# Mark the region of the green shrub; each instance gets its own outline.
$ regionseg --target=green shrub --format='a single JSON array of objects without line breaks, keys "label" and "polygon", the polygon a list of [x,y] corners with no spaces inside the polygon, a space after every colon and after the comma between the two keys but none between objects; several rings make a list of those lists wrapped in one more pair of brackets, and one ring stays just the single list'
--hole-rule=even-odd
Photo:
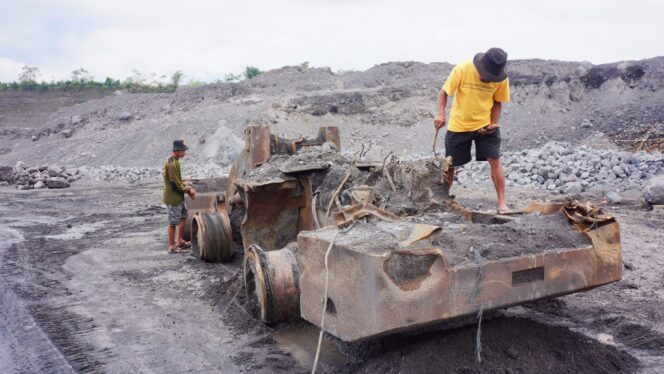
[{"label": "green shrub", "polygon": [[229,73],[224,75],[224,82],[227,83],[237,82],[242,79],[242,75],[238,74]]},{"label": "green shrub", "polygon": [[252,66],[248,66],[246,67],[245,68],[244,75],[246,79],[251,79],[263,73],[261,70],[256,67]]},{"label": "green shrub", "polygon": [[176,70],[171,76],[171,84],[176,87],[178,87],[181,81],[184,76],[182,70]]}]

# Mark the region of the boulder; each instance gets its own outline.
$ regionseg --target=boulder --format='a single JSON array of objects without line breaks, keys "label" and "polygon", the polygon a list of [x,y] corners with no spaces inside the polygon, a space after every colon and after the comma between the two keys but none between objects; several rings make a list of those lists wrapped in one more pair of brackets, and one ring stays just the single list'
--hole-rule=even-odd
[{"label": "boulder", "polygon": [[581,183],[577,182],[571,182],[566,184],[563,188],[563,192],[566,194],[573,195],[578,194],[582,192],[582,188]]},{"label": "boulder", "polygon": [[76,125],[82,122],[83,120],[81,116],[79,115],[73,115],[70,120],[70,122],[72,125]]},{"label": "boulder", "polygon": [[664,205],[664,175],[660,175],[650,179],[646,185],[643,192],[644,198],[647,204],[652,205]]},{"label": "boulder", "polygon": [[73,130],[71,129],[66,129],[61,132],[64,137],[66,138],[70,138],[72,136],[73,132]]},{"label": "boulder", "polygon": [[15,179],[14,174],[14,168],[10,166],[0,166],[0,181],[6,182],[9,184],[13,183]]},{"label": "boulder", "polygon": [[574,174],[570,174],[565,177],[565,182],[576,182],[578,179],[576,175]]},{"label": "boulder", "polygon": [[130,121],[133,117],[131,113],[125,111],[118,114],[118,120],[123,121]]},{"label": "boulder", "polygon": [[41,189],[46,187],[45,183],[42,181],[37,181],[33,186],[34,189]]},{"label": "boulder", "polygon": [[606,195],[607,201],[611,204],[619,204],[622,202],[622,198],[620,194],[618,192],[614,191],[610,191],[606,193]]},{"label": "boulder", "polygon": [[246,105],[252,105],[257,104],[263,102],[263,99],[257,96],[250,96],[240,100],[240,103]]},{"label": "boulder", "polygon": [[66,188],[70,186],[70,183],[65,179],[61,177],[51,177],[46,180],[46,185],[50,188]]},{"label": "boulder", "polygon": [[623,169],[618,165],[616,165],[612,167],[612,171],[615,176],[619,178],[621,178],[625,177],[625,173]]}]

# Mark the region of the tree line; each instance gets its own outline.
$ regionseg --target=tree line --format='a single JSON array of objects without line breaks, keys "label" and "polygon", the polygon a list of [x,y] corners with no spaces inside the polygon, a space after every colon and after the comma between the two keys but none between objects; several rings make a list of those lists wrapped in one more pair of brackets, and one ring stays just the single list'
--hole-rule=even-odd
[{"label": "tree line", "polygon": [[[70,79],[66,80],[50,81],[39,80],[41,75],[39,67],[26,65],[22,68],[17,81],[9,82],[0,82],[0,90],[46,90],[63,89],[67,90],[86,89],[105,89],[126,90],[132,92],[172,92],[183,84],[184,74],[182,70],[177,70],[169,76],[165,75],[158,76],[154,73],[145,74],[137,70],[132,70],[132,75],[124,80],[115,79],[108,77],[102,81],[95,80],[88,70],[81,68],[72,71]],[[243,79],[251,79],[263,73],[260,69],[253,66],[246,66],[242,74],[226,74],[223,79],[218,79],[210,83],[228,83],[237,82]],[[191,79],[184,85],[199,86],[209,83]]]}]

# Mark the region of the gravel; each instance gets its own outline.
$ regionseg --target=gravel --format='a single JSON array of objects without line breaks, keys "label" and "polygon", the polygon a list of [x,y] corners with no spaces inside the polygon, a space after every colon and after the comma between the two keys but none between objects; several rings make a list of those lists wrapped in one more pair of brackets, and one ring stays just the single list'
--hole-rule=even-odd
[{"label": "gravel", "polygon": [[[80,169],[87,179],[95,181],[117,181],[133,183],[143,181],[150,181],[161,180],[162,172],[162,168],[138,167],[125,167],[109,165],[103,165],[99,167],[81,167]],[[229,168],[210,163],[202,165],[187,163],[184,159],[181,163],[183,179],[200,179],[217,177],[228,174]]]},{"label": "gravel", "polygon": [[[595,189],[604,189],[608,199],[619,202],[620,198],[617,192],[632,189],[642,190],[648,181],[656,176],[664,175],[664,156],[660,153],[632,152],[613,150],[592,149],[584,145],[578,146],[562,142],[548,142],[541,147],[515,152],[507,152],[502,155],[501,160],[505,170],[507,186],[518,186],[535,188],[572,195]],[[459,171],[458,178],[462,181],[480,182],[489,180],[490,174],[486,163],[473,162]]]}]

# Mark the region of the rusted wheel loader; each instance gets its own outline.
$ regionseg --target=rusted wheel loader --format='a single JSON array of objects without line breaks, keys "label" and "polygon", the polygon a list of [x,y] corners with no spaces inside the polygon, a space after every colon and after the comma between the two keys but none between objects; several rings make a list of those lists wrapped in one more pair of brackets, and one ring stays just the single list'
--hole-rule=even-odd
[{"label": "rusted wheel loader", "polygon": [[[233,239],[242,243],[245,287],[264,321],[277,322],[300,318],[320,327],[323,314],[325,331],[345,341],[352,341],[396,332],[541,299],[583,291],[622,279],[622,265],[619,226],[613,217],[590,205],[572,201],[556,203],[534,202],[516,214],[501,215],[469,210],[450,197],[446,185],[440,182],[441,171],[449,160],[427,160],[404,162],[395,157],[369,162],[360,160],[361,154],[346,158],[340,154],[340,138],[338,128],[322,126],[317,137],[288,140],[272,135],[266,126],[250,126],[245,130],[246,148],[232,166],[225,192],[207,212],[224,216],[219,221],[195,219],[198,236],[206,239],[211,231],[224,232],[218,236],[228,249]],[[228,256],[200,256],[207,261],[226,261]],[[206,250],[210,241],[197,241]]]}]

